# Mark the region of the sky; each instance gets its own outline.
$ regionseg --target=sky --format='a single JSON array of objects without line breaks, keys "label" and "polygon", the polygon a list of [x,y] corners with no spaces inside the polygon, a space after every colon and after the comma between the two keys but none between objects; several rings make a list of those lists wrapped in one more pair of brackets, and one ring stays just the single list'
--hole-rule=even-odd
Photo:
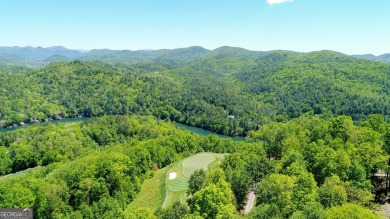
[{"label": "sky", "polygon": [[2,0],[0,7],[0,46],[30,46],[37,47],[62,46],[73,49],[125,49],[134,50],[147,49],[180,48],[192,46],[201,46],[211,50],[223,46],[231,46],[260,51],[279,50],[290,50],[304,52],[323,50],[332,50],[350,54],[379,54],[390,53],[390,0],[33,0]]}]

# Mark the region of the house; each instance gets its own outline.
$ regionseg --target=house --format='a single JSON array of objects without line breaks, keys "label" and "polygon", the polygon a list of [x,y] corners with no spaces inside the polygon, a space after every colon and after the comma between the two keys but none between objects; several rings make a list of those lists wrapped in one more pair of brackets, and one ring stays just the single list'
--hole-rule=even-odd
[{"label": "house", "polygon": [[38,119],[34,117],[32,117],[31,116],[30,121],[33,122],[37,123],[38,121]]},{"label": "house", "polygon": [[229,119],[233,119],[236,118],[232,115],[228,115],[227,119],[228,118]]}]

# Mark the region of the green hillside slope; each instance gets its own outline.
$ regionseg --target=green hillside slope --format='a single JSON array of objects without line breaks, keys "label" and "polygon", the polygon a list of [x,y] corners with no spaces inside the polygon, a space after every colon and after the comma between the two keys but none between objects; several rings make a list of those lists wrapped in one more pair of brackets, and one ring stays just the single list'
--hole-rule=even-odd
[{"label": "green hillside slope", "polygon": [[127,115],[132,114],[153,115],[159,118],[172,120],[230,135],[245,135],[250,130],[256,129],[259,125],[274,121],[286,121],[311,111],[329,117],[337,115],[349,115],[356,121],[367,118],[369,114],[380,113],[388,118],[390,107],[390,65],[353,58],[342,54],[329,51],[306,53],[299,53],[280,51],[265,53],[258,53],[235,48],[221,48],[208,55],[178,66],[156,63],[140,63],[130,66],[110,65],[95,61],[89,62],[76,61],[65,63],[55,63],[39,70],[16,74],[1,74],[0,121],[3,126],[34,120],[43,120],[49,117],[85,115],[86,116],[99,116],[109,114]]}]

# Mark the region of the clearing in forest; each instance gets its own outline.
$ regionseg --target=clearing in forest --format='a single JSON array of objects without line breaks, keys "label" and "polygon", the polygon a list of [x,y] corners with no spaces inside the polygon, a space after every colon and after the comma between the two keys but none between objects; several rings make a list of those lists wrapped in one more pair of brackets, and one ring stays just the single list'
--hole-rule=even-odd
[{"label": "clearing in forest", "polygon": [[185,205],[187,197],[186,192],[188,188],[188,183],[189,177],[193,174],[195,170],[203,169],[207,171],[216,167],[221,163],[225,156],[226,155],[214,153],[200,153],[193,156],[187,158],[175,164],[167,170],[166,175],[166,182],[165,186],[166,192],[165,200],[162,207],[165,208],[173,204],[174,202],[179,201]]},{"label": "clearing in forest", "polygon": [[161,191],[163,186],[163,182],[165,182],[165,174],[167,170],[167,168],[163,168],[156,171],[152,177],[144,181],[144,182],[141,187],[141,190],[133,201],[129,204],[128,209],[129,210],[135,210],[139,208],[149,208],[153,210],[154,211],[160,208],[163,201],[163,197],[165,196],[165,190]]},{"label": "clearing in forest", "polygon": [[36,172],[40,170],[41,166],[36,166],[38,167],[29,168],[25,170],[20,171],[15,173],[11,173],[7,175],[1,176],[0,177],[0,181],[14,179],[22,177],[25,177],[27,174]]}]

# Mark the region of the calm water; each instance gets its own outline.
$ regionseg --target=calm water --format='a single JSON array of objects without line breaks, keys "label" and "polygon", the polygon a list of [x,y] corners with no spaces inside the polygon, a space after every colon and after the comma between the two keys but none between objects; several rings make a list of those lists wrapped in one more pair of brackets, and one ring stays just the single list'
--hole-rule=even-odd
[{"label": "calm water", "polygon": [[186,129],[190,131],[199,135],[206,136],[211,134],[215,134],[222,138],[229,138],[235,141],[245,141],[245,138],[243,137],[236,137],[238,136],[233,137],[225,135],[218,134],[214,132],[200,128],[195,127],[186,125],[179,123],[175,123],[179,126],[178,127]]},{"label": "calm water", "polygon": [[[229,138],[235,141],[245,141],[245,138],[243,137],[236,137],[238,136],[233,137],[225,135],[218,134],[214,132],[200,128],[190,126],[179,123],[175,123],[179,126],[178,127],[186,129],[190,131],[199,135],[205,136],[213,134],[215,134],[222,138]],[[89,117],[85,117],[79,118],[76,117],[72,118],[67,118],[60,120],[53,120],[46,123],[58,123],[69,122],[80,121],[89,119]],[[28,125],[9,128],[0,128],[0,132],[5,132],[15,130],[21,128],[27,127],[32,124],[26,124]],[[41,124],[43,123],[39,123],[37,124]]]},{"label": "calm water", "polygon": [[5,132],[15,130],[21,128],[27,127],[33,124],[37,124],[50,123],[58,123],[69,122],[80,121],[89,119],[89,117],[82,117],[80,118],[74,117],[72,118],[67,118],[60,120],[54,120],[47,122],[43,122],[37,123],[27,124],[23,126],[21,126],[10,128],[0,128],[0,132]]}]

